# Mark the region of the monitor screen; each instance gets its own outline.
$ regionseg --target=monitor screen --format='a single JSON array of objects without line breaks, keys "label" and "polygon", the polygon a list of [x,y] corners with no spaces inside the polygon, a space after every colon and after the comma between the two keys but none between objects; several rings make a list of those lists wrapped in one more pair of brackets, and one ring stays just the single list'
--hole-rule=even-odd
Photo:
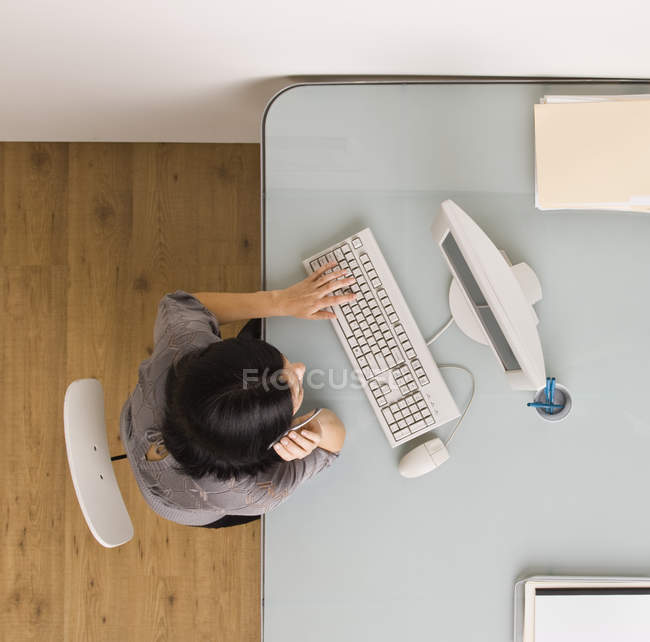
[{"label": "monitor screen", "polygon": [[460,283],[475,311],[486,334],[499,357],[505,371],[519,371],[521,367],[514,354],[483,294],[460,250],[452,234],[448,232],[442,241],[441,246],[449,262],[456,277]]}]

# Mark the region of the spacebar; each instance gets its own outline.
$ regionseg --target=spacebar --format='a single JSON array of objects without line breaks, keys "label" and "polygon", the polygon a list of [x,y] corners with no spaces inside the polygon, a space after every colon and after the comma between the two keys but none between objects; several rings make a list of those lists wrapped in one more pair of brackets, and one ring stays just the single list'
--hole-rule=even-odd
[{"label": "spacebar", "polygon": [[353,333],[348,324],[344,314],[341,312],[335,316],[343,332],[344,336],[349,337],[353,336]]}]

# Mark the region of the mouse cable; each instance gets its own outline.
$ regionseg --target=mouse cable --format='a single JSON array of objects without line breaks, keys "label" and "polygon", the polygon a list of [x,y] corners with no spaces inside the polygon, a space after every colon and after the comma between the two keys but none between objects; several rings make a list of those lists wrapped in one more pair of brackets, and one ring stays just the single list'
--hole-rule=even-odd
[{"label": "mouse cable", "polygon": [[472,388],[470,398],[465,407],[461,415],[444,445],[446,448],[451,441],[462,422],[471,405],[475,395],[475,378],[472,372],[467,368],[463,366],[455,364],[438,364],[440,369],[446,368],[451,369],[459,369],[464,371],[470,375],[472,384]]},{"label": "mouse cable", "polygon": [[426,341],[426,345],[428,346],[434,342],[450,327],[454,320],[452,315],[442,328],[437,331],[432,338]]}]

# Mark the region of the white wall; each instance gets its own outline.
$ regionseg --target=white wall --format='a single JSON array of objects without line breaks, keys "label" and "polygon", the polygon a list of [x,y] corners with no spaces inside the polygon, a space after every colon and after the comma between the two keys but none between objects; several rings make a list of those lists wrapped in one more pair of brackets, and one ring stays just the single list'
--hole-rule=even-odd
[{"label": "white wall", "polygon": [[0,0],[0,140],[217,141],[259,141],[259,120],[266,101],[278,89],[292,82],[290,76],[347,75],[570,75],[650,77],[650,3],[646,0],[501,0],[463,0],[431,1],[409,0],[256,0]]}]

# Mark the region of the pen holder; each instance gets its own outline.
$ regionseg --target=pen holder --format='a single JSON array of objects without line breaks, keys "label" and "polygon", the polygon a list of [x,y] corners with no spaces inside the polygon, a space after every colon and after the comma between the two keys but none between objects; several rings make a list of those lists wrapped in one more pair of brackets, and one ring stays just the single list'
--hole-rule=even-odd
[{"label": "pen holder", "polygon": [[[572,398],[567,388],[560,384],[555,384],[554,403],[565,406],[563,408],[551,413],[542,408],[535,408],[539,416],[546,421],[555,422],[561,421],[569,415],[572,407]],[[535,395],[534,402],[546,403],[545,388],[540,388]]]}]

